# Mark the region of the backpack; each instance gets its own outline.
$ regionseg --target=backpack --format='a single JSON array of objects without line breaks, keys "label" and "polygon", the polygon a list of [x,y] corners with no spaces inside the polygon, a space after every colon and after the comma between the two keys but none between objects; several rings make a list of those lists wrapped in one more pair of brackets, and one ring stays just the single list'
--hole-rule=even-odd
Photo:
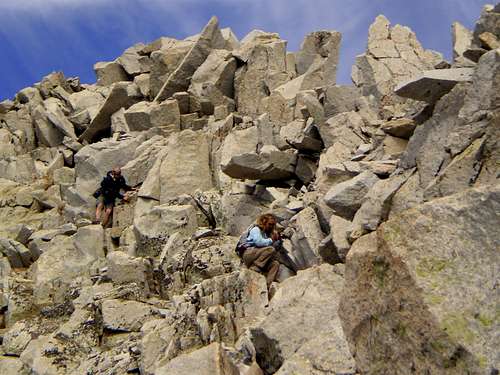
[{"label": "backpack", "polygon": [[250,245],[246,242],[250,232],[256,225],[257,224],[252,224],[246,229],[240,237],[236,246],[235,251],[239,257],[242,257],[243,253]]},{"label": "backpack", "polygon": [[93,194],[92,193],[93,197],[97,199],[102,193],[101,187],[99,187]]}]

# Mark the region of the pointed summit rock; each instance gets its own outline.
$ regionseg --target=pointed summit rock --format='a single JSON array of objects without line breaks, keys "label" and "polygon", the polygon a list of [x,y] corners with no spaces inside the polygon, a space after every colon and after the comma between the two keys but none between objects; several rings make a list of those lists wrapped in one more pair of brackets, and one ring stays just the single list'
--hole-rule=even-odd
[{"label": "pointed summit rock", "polygon": [[162,101],[169,98],[176,92],[186,91],[189,87],[191,78],[195,72],[203,63],[214,48],[221,48],[225,45],[225,41],[220,31],[217,17],[213,16],[204,28],[195,43],[177,68],[172,72],[156,97],[154,101]]}]

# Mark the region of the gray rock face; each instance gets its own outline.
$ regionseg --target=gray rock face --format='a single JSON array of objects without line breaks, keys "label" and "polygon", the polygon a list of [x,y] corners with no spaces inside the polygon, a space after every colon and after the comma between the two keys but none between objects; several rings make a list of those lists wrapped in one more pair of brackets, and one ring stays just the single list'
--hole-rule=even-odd
[{"label": "gray rock face", "polygon": [[312,89],[316,87],[335,85],[337,67],[339,56],[341,37],[341,33],[334,31],[319,31],[307,34],[301,46],[301,50],[295,54],[295,63],[298,75],[305,75],[302,89]]},{"label": "gray rock face", "polygon": [[408,139],[412,136],[414,131],[416,127],[415,121],[410,119],[395,119],[397,120],[392,120],[385,123],[380,128],[386,133],[396,137]]},{"label": "gray rock face", "polygon": [[200,67],[214,48],[222,47],[224,42],[218,25],[218,21],[216,17],[212,17],[209,22],[202,31],[199,37],[188,53],[184,57],[179,65],[170,75],[156,97],[154,101],[162,101],[169,98],[176,92],[187,90],[191,79],[196,70]]},{"label": "gray rock face", "polygon": [[108,254],[106,257],[108,261],[108,277],[116,284],[120,284],[135,283],[147,291],[149,291],[149,282],[152,278],[152,274],[151,265],[145,259],[132,257],[121,251],[116,251]]},{"label": "gray rock face", "polygon": [[182,194],[192,194],[197,190],[206,191],[212,188],[212,178],[209,165],[209,143],[206,136],[200,132],[195,132],[191,130],[185,130],[177,134],[173,135],[170,139],[168,144],[157,157],[156,163],[152,166],[139,192],[139,196],[157,200],[162,204]]},{"label": "gray rock face", "polygon": [[105,132],[111,127],[111,116],[122,107],[126,109],[140,100],[141,96],[139,89],[134,83],[129,83],[121,82],[113,85],[110,93],[103,105],[101,107],[89,126],[80,137],[80,139],[90,141],[94,140],[101,132]]},{"label": "gray rock face", "polygon": [[330,235],[332,244],[337,255],[340,260],[345,261],[348,252],[351,246],[348,240],[348,237],[351,230],[352,223],[339,216],[335,215],[331,215],[329,221]]},{"label": "gray rock face", "polygon": [[326,88],[326,94],[324,107],[325,111],[325,116],[328,118],[340,113],[354,111],[356,108],[356,103],[357,99],[361,96],[360,90],[355,86],[332,85]]},{"label": "gray rock face", "polygon": [[467,91],[466,84],[461,84],[456,86],[451,92],[443,97],[437,104],[434,112],[440,115],[431,117],[427,122],[415,129],[414,134],[411,139],[405,152],[401,158],[401,165],[405,168],[412,168],[418,165],[418,172],[420,176],[420,182],[422,186],[426,186],[438,172],[442,165],[447,163],[450,159],[449,155],[445,150],[443,146],[452,130],[457,126],[459,108],[463,105],[463,101]]},{"label": "gray rock face", "polygon": [[500,9],[498,9],[498,3],[497,6],[486,5],[484,6],[479,19],[476,24],[473,35],[473,43],[478,46],[481,46],[481,41],[480,37],[483,33],[488,32],[496,36],[500,35]]},{"label": "gray rock face", "polygon": [[122,81],[129,81],[127,74],[123,68],[119,63],[115,62],[99,62],[94,65],[94,70],[97,77],[97,84],[103,86],[108,86],[114,83]]},{"label": "gray rock face", "polygon": [[370,27],[369,31],[367,52],[357,57],[352,72],[352,80],[362,91],[364,95],[374,95],[378,100],[382,100],[384,106],[397,104],[402,101],[393,95],[393,89],[399,82],[407,80],[425,70],[433,69],[443,60],[441,56],[435,52],[422,48],[415,35],[409,28],[399,25],[391,28],[388,19],[380,15]]},{"label": "gray rock face", "polygon": [[233,156],[227,163],[222,165],[222,171],[227,175],[233,178],[257,180],[255,179],[271,180],[285,179],[291,177],[294,173],[297,157],[295,153],[287,151],[280,151],[273,146],[269,146],[266,150],[262,149],[260,154],[254,153],[246,153]]},{"label": "gray rock face", "polygon": [[445,94],[449,92],[458,82],[468,82],[472,80],[473,68],[457,68],[455,69],[440,69],[425,71],[419,75],[413,78],[409,81],[400,83],[394,90],[397,95],[408,98],[424,101],[430,103],[434,103]]},{"label": "gray rock face", "polygon": [[138,255],[146,255],[151,254],[154,256],[158,255],[169,236],[175,232],[179,232],[183,235],[190,236],[195,232],[198,226],[195,210],[192,205],[180,205],[176,206],[160,205],[154,207],[141,216],[134,218],[134,231],[139,248]]},{"label": "gray rock face", "polygon": [[356,212],[362,206],[362,200],[374,184],[379,180],[377,176],[369,171],[367,171],[362,173],[350,180],[338,184],[331,188],[325,196],[324,200],[328,206],[332,208],[337,215],[349,220],[353,218]]},{"label": "gray rock face", "polygon": [[322,148],[322,142],[319,135],[318,131],[315,126],[311,124],[307,126],[304,120],[297,120],[292,122],[286,126],[280,129],[280,134],[290,145],[299,150],[306,151],[320,151]]},{"label": "gray rock face", "polygon": [[354,216],[349,236],[351,242],[365,234],[376,229],[381,222],[386,220],[388,216],[391,204],[391,200],[393,196],[413,171],[406,172],[408,173],[393,176],[387,179],[377,181],[366,195],[360,208]]},{"label": "gray rock face", "polygon": [[292,247],[291,252],[290,252],[300,270],[322,263],[323,259],[328,260],[333,256],[330,254],[320,254],[320,244],[325,236],[320,227],[316,214],[312,208],[308,207],[303,210],[292,218],[291,218],[289,227],[293,229],[293,233],[290,239]]},{"label": "gray rock face", "polygon": [[464,52],[470,48],[472,43],[473,35],[471,31],[464,26],[458,22],[454,22],[452,25],[452,32],[453,52],[453,56],[456,62],[460,57],[463,57]]},{"label": "gray rock face", "polygon": [[129,130],[132,131],[141,131],[150,129],[154,127],[169,127],[174,131],[180,131],[180,114],[178,104],[176,100],[168,100],[161,103],[140,102],[133,105],[124,112],[125,119]]},{"label": "gray rock face", "polygon": [[252,32],[243,39],[239,50],[232,52],[236,57],[246,63],[246,64],[237,70],[235,76],[235,97],[238,111],[244,115],[255,116],[263,112],[264,104],[262,100],[268,96],[270,92],[290,79],[286,70],[286,42],[279,39],[277,34],[258,32]]},{"label": "gray rock face", "polygon": [[191,93],[199,97],[207,98],[215,105],[224,104],[225,98],[234,98],[234,93],[233,80],[237,65],[236,59],[232,57],[230,52],[226,50],[213,50],[202,65],[196,71],[193,75],[189,89]]},{"label": "gray rock face", "polygon": [[166,365],[156,370],[154,374],[157,375],[165,375],[169,374],[188,375],[194,374],[205,375],[238,375],[240,373],[236,367],[227,356],[220,343],[212,343],[212,344],[188,354],[181,355],[171,361]]},{"label": "gray rock face", "polygon": [[[495,276],[498,272],[498,237],[495,232],[499,224],[497,212],[500,208],[500,190],[493,185],[478,189],[473,189],[419,206],[396,216],[381,226],[377,231],[356,241],[348,256],[346,267],[346,287],[341,301],[340,314],[347,339],[356,355],[357,365],[362,372],[417,373],[453,374],[459,372],[489,374],[498,363],[498,337],[495,332]],[[386,350],[391,350],[391,360],[387,361]],[[463,278],[464,273],[471,277]]]},{"label": "gray rock face", "polygon": [[163,86],[170,75],[178,66],[195,43],[191,41],[180,41],[170,38],[162,38],[162,44],[150,54],[152,64],[150,76],[150,98],[152,99],[157,96]]},{"label": "gray rock face", "polygon": [[102,316],[104,328],[113,331],[139,331],[142,326],[147,320],[152,318],[153,308],[146,304],[134,301],[124,301],[112,299],[103,301],[102,306]]},{"label": "gray rock face", "polygon": [[357,112],[345,112],[332,117],[319,127],[319,131],[324,144],[327,148],[332,147],[336,150],[340,151],[346,157],[355,152],[358,147],[365,142],[366,138],[363,134],[363,129],[364,123],[362,118]]},{"label": "gray rock face", "polygon": [[12,268],[21,268],[28,267],[34,260],[32,255],[30,251],[22,244],[12,239],[8,239],[0,238],[0,253],[7,258]]},{"label": "gray rock face", "polygon": [[303,374],[314,373],[314,369],[321,368],[324,373],[329,373],[355,374],[355,365],[343,333],[339,317],[337,312],[340,294],[344,283],[342,277],[336,274],[331,265],[321,265],[298,273],[297,277],[288,279],[283,282],[271,301],[268,314],[260,324],[251,330],[251,339],[257,353],[257,362],[266,373],[291,374],[299,373]]}]

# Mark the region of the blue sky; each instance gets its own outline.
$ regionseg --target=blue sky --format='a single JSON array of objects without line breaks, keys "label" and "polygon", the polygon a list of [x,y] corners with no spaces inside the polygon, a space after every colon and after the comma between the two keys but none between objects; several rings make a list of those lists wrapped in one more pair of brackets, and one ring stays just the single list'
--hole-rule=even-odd
[{"label": "blue sky", "polygon": [[151,41],[161,36],[181,38],[198,33],[212,15],[218,15],[222,27],[231,27],[240,39],[250,31],[255,28],[279,33],[282,38],[288,40],[288,50],[294,51],[298,49],[305,34],[312,31],[325,29],[341,31],[343,36],[338,83],[350,83],[350,71],[356,55],[363,52],[366,44],[368,27],[379,13],[386,15],[393,25],[397,23],[413,28],[424,47],[441,51],[449,59],[451,55],[451,43],[450,26],[453,21],[459,21],[472,30],[483,5],[492,2],[481,0],[0,0],[0,100],[13,97],[17,91],[38,81],[52,71],[61,70],[68,76],[79,76],[84,83],[93,83],[95,79],[92,67],[95,62],[112,60],[134,43]]}]

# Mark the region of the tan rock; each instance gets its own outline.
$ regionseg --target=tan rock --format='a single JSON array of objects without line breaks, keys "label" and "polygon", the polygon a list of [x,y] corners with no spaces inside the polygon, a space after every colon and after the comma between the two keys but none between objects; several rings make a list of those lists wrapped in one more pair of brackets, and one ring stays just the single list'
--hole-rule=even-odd
[{"label": "tan rock", "polygon": [[[495,229],[500,225],[496,213],[500,208],[500,192],[498,187],[490,186],[479,189],[469,189],[461,193],[427,203],[393,217],[375,232],[359,239],[354,243],[347,258],[345,277],[346,283],[339,312],[345,333],[352,349],[356,351],[356,363],[361,372],[414,373],[453,374],[464,371],[472,373],[486,374],[496,367],[498,341],[495,322],[496,280],[499,244]],[[391,350],[391,361],[387,360],[387,350]]]},{"label": "tan rock", "polygon": [[165,375],[169,374],[188,375],[194,374],[205,375],[238,375],[239,373],[236,367],[227,356],[219,343],[213,343],[206,347],[199,349],[188,354],[184,354],[174,359],[164,366],[156,370],[154,374],[157,375]]},{"label": "tan rock", "polygon": [[201,66],[208,56],[213,48],[221,47],[225,42],[223,38],[218,25],[218,21],[216,17],[212,17],[201,33],[198,39],[180,63],[178,67],[172,72],[154,100],[157,101],[163,101],[171,96],[176,92],[188,90],[190,80],[197,69]]}]

